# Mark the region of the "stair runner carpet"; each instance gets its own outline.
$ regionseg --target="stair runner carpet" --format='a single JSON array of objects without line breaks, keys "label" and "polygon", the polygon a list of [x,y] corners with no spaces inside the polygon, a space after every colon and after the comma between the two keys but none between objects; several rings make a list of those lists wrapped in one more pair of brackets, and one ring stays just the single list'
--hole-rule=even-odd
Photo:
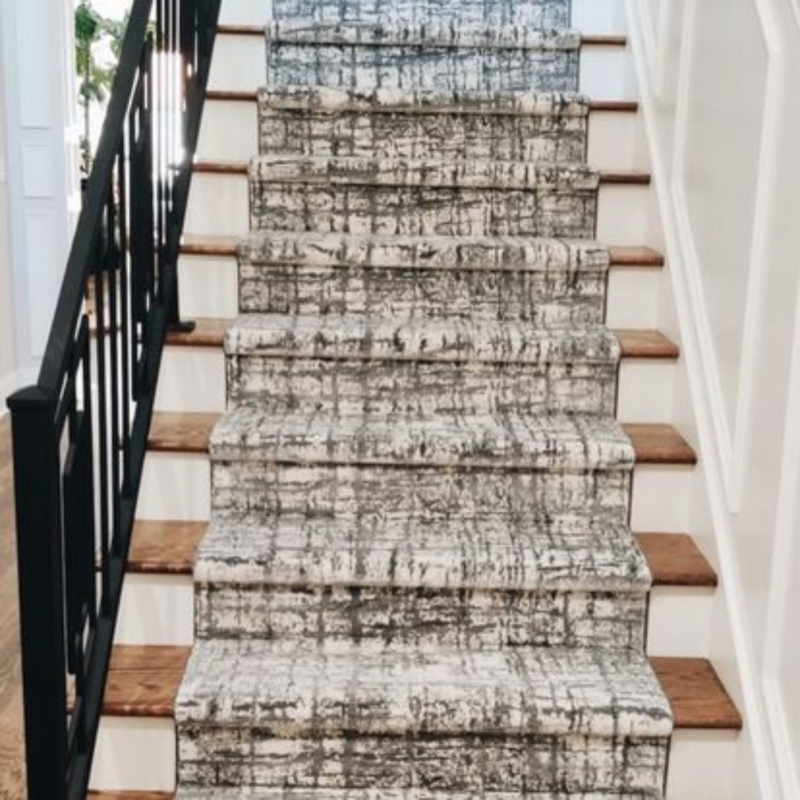
[{"label": "stair runner carpet", "polygon": [[663,796],[672,724],[671,711],[644,654],[650,574],[629,527],[633,446],[614,418],[620,347],[603,325],[608,254],[594,237],[599,175],[586,164],[587,102],[577,91],[580,36],[570,29],[567,0],[459,0],[274,0],[275,20],[268,29],[267,86],[259,92],[259,153],[250,164],[251,232],[238,245],[240,315],[225,338],[229,409],[212,436],[212,520],[194,568],[197,639],[177,703],[179,799],[260,798],[295,800],[512,800],[641,800]]}]

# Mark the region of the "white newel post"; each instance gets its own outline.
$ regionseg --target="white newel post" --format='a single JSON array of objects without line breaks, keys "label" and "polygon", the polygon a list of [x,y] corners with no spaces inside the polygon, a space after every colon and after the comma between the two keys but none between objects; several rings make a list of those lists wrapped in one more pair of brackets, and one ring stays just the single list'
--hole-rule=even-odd
[{"label": "white newel post", "polygon": [[10,254],[18,371],[28,379],[42,357],[68,253],[73,227],[80,203],[74,72],[73,17],[72,0],[4,0],[0,5],[0,61],[5,89],[5,105],[0,117],[6,128],[6,171],[9,206]]}]

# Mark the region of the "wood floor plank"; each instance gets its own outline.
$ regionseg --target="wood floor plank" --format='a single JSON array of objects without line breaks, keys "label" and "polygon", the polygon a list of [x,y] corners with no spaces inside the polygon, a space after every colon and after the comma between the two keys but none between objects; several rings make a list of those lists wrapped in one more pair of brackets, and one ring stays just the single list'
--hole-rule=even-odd
[{"label": "wood floor plank", "polygon": [[662,333],[656,330],[634,329],[617,329],[613,331],[619,341],[623,358],[636,358],[673,360],[678,358],[680,354],[680,348]]},{"label": "wood floor plank", "polygon": [[210,434],[221,415],[217,413],[183,412],[157,412],[153,414],[147,449],[159,452],[208,453]]},{"label": "wood floor plank", "polygon": [[720,680],[710,662],[705,659],[697,658],[651,657],[650,661],[675,714],[675,727],[685,729],[729,729],[738,730],[742,728],[742,717]]},{"label": "wood floor plank", "polygon": [[634,534],[648,562],[655,586],[696,587],[716,587],[719,579],[714,569],[700,550],[690,535],[681,533],[643,533]]},{"label": "wood floor plank", "polygon": [[685,440],[674,426],[666,424],[643,423],[627,423],[622,425],[633,443],[636,454],[636,464],[693,465],[697,463],[697,457],[696,453],[689,443]]},{"label": "wood floor plank", "polygon": [[196,558],[197,549],[208,527],[208,523],[195,521],[147,520],[137,520],[134,527],[128,566],[130,572],[142,574],[192,574]]},{"label": "wood floor plank", "polygon": [[612,267],[642,267],[659,268],[664,266],[665,260],[663,255],[652,248],[644,246],[609,246],[609,251],[610,263]]}]

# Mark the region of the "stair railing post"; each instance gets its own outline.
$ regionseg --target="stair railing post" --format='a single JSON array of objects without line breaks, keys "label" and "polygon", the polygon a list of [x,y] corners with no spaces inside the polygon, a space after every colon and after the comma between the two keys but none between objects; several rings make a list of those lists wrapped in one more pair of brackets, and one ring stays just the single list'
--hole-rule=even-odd
[{"label": "stair railing post", "polygon": [[11,410],[17,529],[18,568],[28,800],[62,800],[66,799],[67,739],[67,691],[65,683],[65,635],[63,611],[63,545],[61,539],[61,496],[58,440],[56,436],[53,400],[35,386],[13,394],[8,403]]}]

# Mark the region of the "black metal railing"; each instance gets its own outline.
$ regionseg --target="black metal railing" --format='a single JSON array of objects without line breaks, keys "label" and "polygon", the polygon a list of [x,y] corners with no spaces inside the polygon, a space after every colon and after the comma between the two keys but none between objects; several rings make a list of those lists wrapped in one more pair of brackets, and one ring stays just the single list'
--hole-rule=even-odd
[{"label": "black metal railing", "polygon": [[103,700],[163,347],[168,326],[178,324],[177,257],[221,0],[134,0],[103,130],[85,195],[38,381],[9,398],[12,420],[18,552],[28,800],[74,800],[85,797]]}]

